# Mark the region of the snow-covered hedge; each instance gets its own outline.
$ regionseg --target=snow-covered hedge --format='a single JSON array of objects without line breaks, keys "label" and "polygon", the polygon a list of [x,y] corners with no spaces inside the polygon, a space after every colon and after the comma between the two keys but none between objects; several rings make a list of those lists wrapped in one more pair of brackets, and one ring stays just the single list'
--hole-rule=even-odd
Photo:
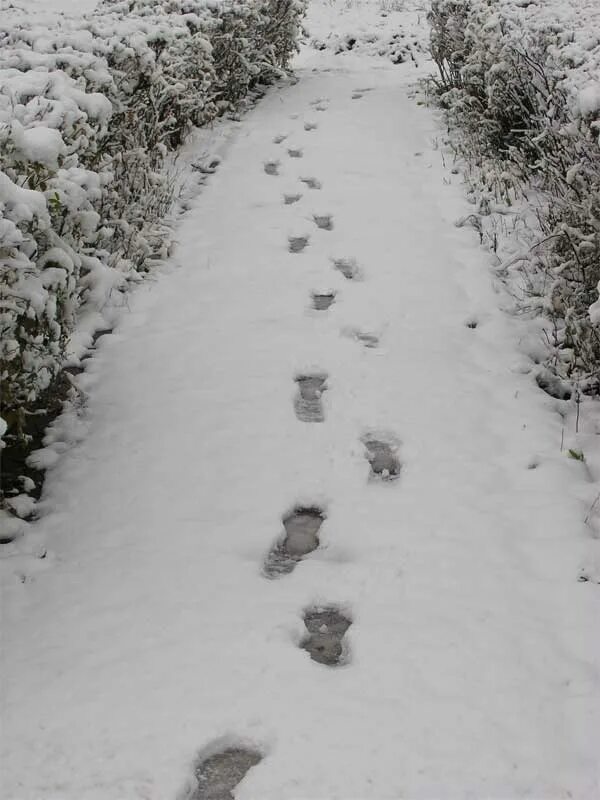
[{"label": "snow-covered hedge", "polygon": [[206,124],[245,96],[254,84],[271,80],[285,69],[296,44],[304,0],[107,0],[87,19],[71,19],[55,14],[31,14],[0,0],[0,359],[3,411],[13,435],[40,397],[46,396],[61,368],[65,346],[84,308],[101,308],[112,292],[121,291],[163,253],[166,238],[159,224],[172,200],[172,182],[164,166],[166,156],[181,144],[192,127]]},{"label": "snow-covered hedge", "polygon": [[600,305],[598,298],[600,275],[600,6],[593,0],[434,0],[430,10],[431,50],[439,70],[438,90],[454,133],[452,139],[462,155],[475,167],[483,214],[495,203],[513,204],[525,192],[536,191],[542,241],[532,249],[527,265],[528,304],[536,304],[554,323],[552,365],[559,374],[581,380],[585,388],[597,390],[600,361]]}]

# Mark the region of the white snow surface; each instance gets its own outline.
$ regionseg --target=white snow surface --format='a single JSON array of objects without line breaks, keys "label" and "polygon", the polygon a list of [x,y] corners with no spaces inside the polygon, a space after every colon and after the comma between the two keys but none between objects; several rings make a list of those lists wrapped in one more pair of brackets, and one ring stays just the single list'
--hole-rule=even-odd
[{"label": "white snow surface", "polygon": [[62,13],[72,16],[82,15],[93,11],[99,3],[99,0],[18,0],[18,6],[27,10],[34,14],[41,14],[48,11]]},{"label": "white snow surface", "polygon": [[[187,794],[197,753],[217,741],[251,743],[266,755],[236,789],[236,800],[452,800],[525,798],[590,800],[600,794],[598,761],[600,649],[595,631],[600,600],[597,583],[577,580],[582,565],[598,547],[583,521],[596,493],[587,465],[564,454],[574,435],[555,401],[535,386],[533,361],[518,348],[530,329],[502,311],[503,297],[473,233],[453,223],[470,212],[459,179],[445,170],[436,145],[441,132],[435,117],[412,97],[415,68],[362,54],[338,56],[306,47],[298,58],[298,83],[278,85],[239,125],[232,125],[221,165],[180,226],[178,250],[156,280],[139,286],[113,335],[103,337],[77,384],[88,400],[63,419],[76,440],[49,470],[40,519],[28,535],[44,558],[26,558],[14,542],[4,565],[4,799],[9,800],[182,800]],[[281,532],[281,517],[297,503],[321,505],[327,513],[319,548],[278,581],[261,576],[262,561]],[[306,607],[338,603],[351,617],[348,664],[334,669],[315,663],[299,646]],[[370,481],[361,436],[372,431],[400,442],[401,478],[388,484]],[[301,423],[294,414],[295,375],[312,370],[328,373],[324,423]],[[311,310],[310,292],[328,287],[338,292],[328,312]],[[334,258],[355,258],[360,278],[350,282],[332,268]],[[303,253],[288,253],[288,236],[307,232],[311,239]],[[378,348],[364,348],[348,330],[379,335]],[[333,214],[333,231],[317,229],[312,214]],[[308,24],[321,36],[319,7],[311,8]],[[279,160],[279,176],[266,175],[263,164]],[[301,192],[299,202],[285,206],[283,193]],[[299,181],[308,176],[322,182],[318,191]],[[290,146],[301,148],[302,158],[288,157]]]}]

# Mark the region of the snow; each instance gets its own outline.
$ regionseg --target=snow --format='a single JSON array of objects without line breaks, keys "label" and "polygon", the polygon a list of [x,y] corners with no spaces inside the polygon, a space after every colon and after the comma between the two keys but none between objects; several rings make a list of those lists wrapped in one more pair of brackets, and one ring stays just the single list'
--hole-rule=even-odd
[{"label": "snow", "polygon": [[[600,299],[597,299],[590,307],[589,314],[590,312],[590,318],[593,324],[597,324],[600,325]],[[600,282],[598,287],[598,291],[600,295]]]},{"label": "snow", "polygon": [[57,170],[59,157],[66,155],[66,147],[59,131],[45,126],[39,126],[25,129],[15,120],[13,132],[15,147],[18,153],[25,159],[48,167]]},{"label": "snow", "polygon": [[600,110],[600,83],[593,84],[590,84],[580,91],[579,96],[579,103],[580,113],[584,116],[595,116]]},{"label": "snow", "polygon": [[0,202],[3,211],[6,210],[13,211],[15,215],[25,220],[30,220],[35,216],[44,218],[47,212],[45,199],[40,193],[18,186],[12,182],[8,176],[0,171]]},{"label": "snow", "polygon": [[99,4],[99,0],[18,0],[18,5],[31,13],[53,12],[62,13],[72,16],[81,15],[93,11],[95,7]]},{"label": "snow", "polygon": [[[546,396],[535,384],[536,326],[503,313],[506,300],[474,232],[453,224],[470,213],[460,178],[444,169],[438,143],[442,133],[434,114],[414,100],[415,62],[398,65],[367,52],[334,54],[305,46],[297,62],[298,83],[281,82],[241,123],[231,123],[220,144],[221,164],[180,225],[177,249],[163,271],[135,291],[113,334],[101,337],[84,373],[73,379],[83,399],[54,425],[38,458],[52,464],[38,520],[8,548],[4,566],[4,730],[5,800],[161,800],[185,797],[196,755],[222,743],[248,742],[266,755],[237,788],[236,800],[334,800],[522,798],[589,800],[600,790],[598,760],[600,646],[594,634],[600,600],[594,581],[578,582],[579,571],[598,551],[585,520],[598,490],[587,463],[567,457],[568,447],[593,451],[595,416],[585,413],[576,436],[572,406]],[[319,505],[326,513],[319,548],[278,581],[262,577],[262,563],[281,532],[281,519],[296,504]],[[335,603],[350,616],[347,664],[336,669],[314,663],[299,646],[307,607]],[[294,416],[295,376],[310,371],[328,373],[324,423],[302,423]],[[362,437],[375,431],[397,446],[403,469],[395,482],[371,482]],[[326,38],[336,20],[315,3],[307,21],[311,37]],[[311,309],[311,292],[326,286],[336,291],[335,303],[325,313]],[[355,258],[361,280],[346,280],[331,261]],[[377,332],[381,344],[369,349],[343,331]],[[303,253],[288,253],[288,237],[299,231],[311,237]],[[380,4],[362,7],[365,28],[379,19]],[[332,214],[333,231],[318,229],[313,214]],[[282,194],[295,186],[302,198],[285,206]],[[303,158],[288,158],[289,140],[303,149]],[[280,161],[278,177],[263,171],[268,161]],[[320,191],[299,181],[307,176],[322,182]]]}]

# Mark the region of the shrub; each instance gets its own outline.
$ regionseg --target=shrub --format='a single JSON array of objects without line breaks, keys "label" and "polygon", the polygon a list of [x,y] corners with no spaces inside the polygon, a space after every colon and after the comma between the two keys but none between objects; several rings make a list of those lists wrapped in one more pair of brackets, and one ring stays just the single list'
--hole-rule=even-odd
[{"label": "shrub", "polygon": [[182,143],[193,126],[204,125],[240,101],[257,82],[268,82],[285,70],[294,51],[303,9],[303,0],[258,0],[211,2],[200,0],[106,0],[86,21],[50,14],[34,17],[0,0],[0,369],[3,391],[3,413],[9,424],[8,438],[27,428],[22,423],[41,398],[46,402],[63,364],[65,348],[81,314],[90,309],[101,309],[115,291],[123,291],[165,248],[160,222],[172,201],[172,181],[165,167],[165,157]]},{"label": "shrub", "polygon": [[[555,332],[551,362],[557,373],[581,381],[584,389],[599,389],[600,331],[594,308],[597,302],[600,271],[600,98],[596,75],[600,62],[600,43],[588,35],[590,18],[600,23],[600,11],[591,3],[521,3],[510,0],[433,0],[429,16],[432,52],[440,76],[435,82],[439,101],[445,109],[457,152],[472,166],[484,214],[493,202],[513,203],[517,196],[533,188],[542,199],[537,214],[543,241],[532,250],[528,265],[528,288],[538,294],[538,305],[551,320]],[[531,280],[531,270],[541,278]]]}]

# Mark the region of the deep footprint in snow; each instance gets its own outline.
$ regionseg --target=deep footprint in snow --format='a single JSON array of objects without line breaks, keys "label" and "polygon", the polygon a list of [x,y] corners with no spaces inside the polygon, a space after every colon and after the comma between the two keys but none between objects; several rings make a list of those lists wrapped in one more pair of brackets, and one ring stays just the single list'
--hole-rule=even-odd
[{"label": "deep footprint in snow", "polygon": [[388,481],[392,481],[398,478],[400,474],[401,465],[397,455],[397,443],[391,439],[386,441],[384,436],[369,435],[362,438],[362,441],[367,451],[366,456],[371,468],[370,478]]},{"label": "deep footprint in snow", "polygon": [[309,242],[309,237],[305,236],[290,236],[288,239],[288,249],[290,253],[301,253],[305,249]]},{"label": "deep footprint in snow", "polygon": [[333,216],[328,214],[324,215],[313,215],[313,219],[318,228],[329,231],[333,230]]},{"label": "deep footprint in snow", "polygon": [[328,310],[335,301],[335,292],[331,291],[325,292],[313,292],[312,295],[313,306],[316,310],[321,311]]},{"label": "deep footprint in snow", "polygon": [[308,132],[316,130],[318,127],[317,123],[308,121],[304,123],[304,130]]},{"label": "deep footprint in snow", "polygon": [[337,666],[344,662],[346,655],[342,640],[352,621],[334,607],[318,607],[309,610],[305,613],[304,622],[309,634],[301,641],[301,647],[309,653],[311,658],[316,662],[330,666]]},{"label": "deep footprint in snow", "polygon": [[303,177],[299,180],[304,183],[308,188],[318,190],[322,188],[322,185],[320,181],[313,177]]},{"label": "deep footprint in snow", "polygon": [[262,759],[262,754],[256,751],[239,747],[230,747],[203,760],[196,767],[194,771],[198,785],[191,795],[185,800],[233,800],[235,787],[240,783],[250,769],[258,764]]},{"label": "deep footprint in snow", "polygon": [[327,376],[324,374],[314,374],[310,375],[301,375],[295,378],[298,388],[298,392],[294,403],[296,415],[300,421],[315,423],[319,423],[324,421],[324,413],[321,398],[323,392],[327,390],[326,382]]},{"label": "deep footprint in snow", "polygon": [[289,514],[283,518],[285,537],[270,551],[265,562],[263,570],[265,577],[274,578],[291,573],[299,561],[319,547],[319,533],[325,517],[324,511],[316,506],[298,506]]},{"label": "deep footprint in snow", "polygon": [[298,193],[296,194],[285,194],[284,197],[284,203],[287,205],[293,204],[297,202],[301,199],[302,195]]},{"label": "deep footprint in snow", "polygon": [[303,157],[303,153],[302,149],[298,148],[289,148],[287,152],[288,152],[288,155],[292,158],[301,158]]},{"label": "deep footprint in snow", "polygon": [[360,270],[355,259],[351,258],[339,258],[333,259],[333,263],[336,270],[340,271],[347,280],[357,280],[360,276]]},{"label": "deep footprint in snow", "polygon": [[569,400],[572,394],[572,390],[569,384],[547,369],[542,369],[535,377],[537,385],[550,396],[556,399],[563,400]]},{"label": "deep footprint in snow", "polygon": [[352,99],[359,99],[363,97],[363,94],[359,92],[354,92],[351,96]]},{"label": "deep footprint in snow", "polygon": [[274,137],[273,142],[273,143],[278,144],[282,143],[284,141],[288,138],[288,134],[282,134]]},{"label": "deep footprint in snow", "polygon": [[113,333],[113,328],[102,328],[104,329],[99,329],[95,331],[92,337],[91,347],[95,347],[99,339],[105,336],[109,335]]},{"label": "deep footprint in snow", "polygon": [[264,163],[264,170],[266,174],[271,176],[275,176],[279,175],[279,171],[280,161],[269,161]]}]

